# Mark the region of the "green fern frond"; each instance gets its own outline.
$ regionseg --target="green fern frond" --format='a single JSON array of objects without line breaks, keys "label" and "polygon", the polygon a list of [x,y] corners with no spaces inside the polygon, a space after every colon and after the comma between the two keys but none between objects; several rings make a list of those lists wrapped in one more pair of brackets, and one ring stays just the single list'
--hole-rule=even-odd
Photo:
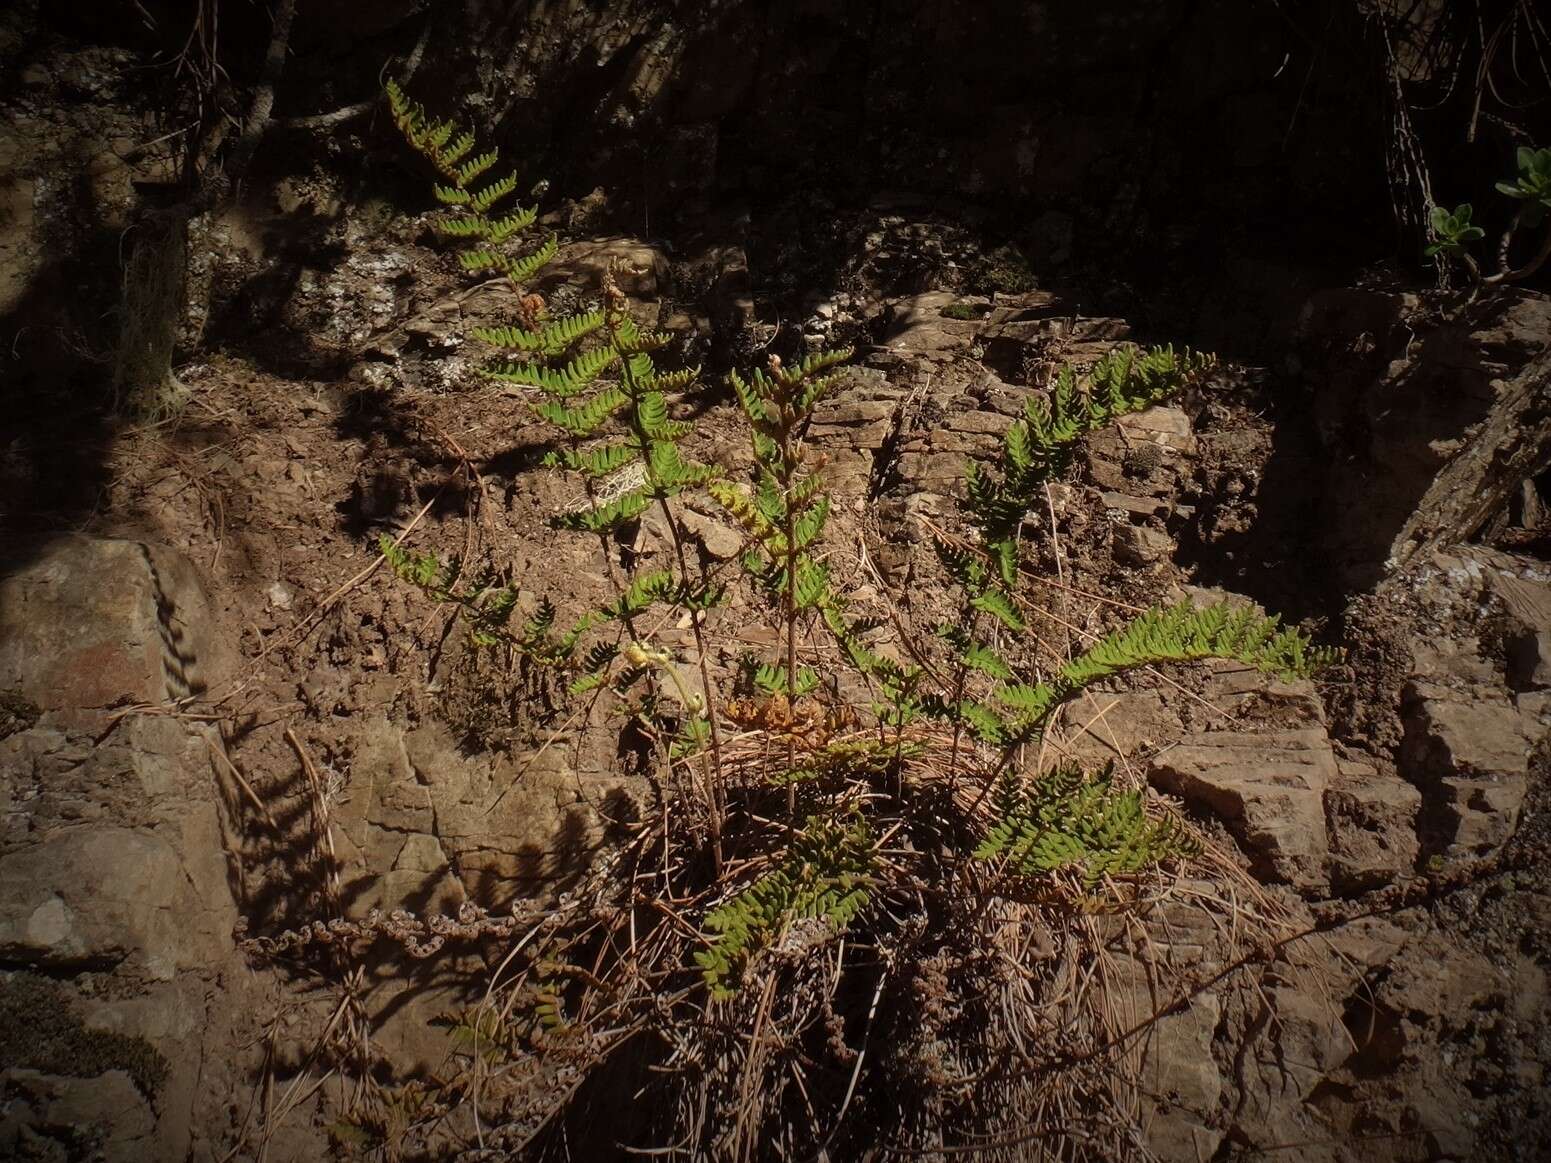
[{"label": "green fern frond", "polygon": [[649,382],[650,388],[663,393],[673,393],[683,391],[698,380],[701,369],[697,367],[685,368],[669,373],[654,373]]},{"label": "green fern frond", "polygon": [[705,751],[712,744],[712,734],[709,720],[700,715],[691,715],[685,717],[681,725],[679,736],[673,743],[670,750],[671,758],[677,760]]},{"label": "green fern frond", "polygon": [[767,694],[785,694],[790,690],[799,695],[810,693],[819,686],[819,677],[811,667],[798,666],[796,684],[789,684],[786,667],[782,665],[760,664],[751,671],[750,678],[755,688]]},{"label": "green fern frond", "polygon": [[643,612],[656,602],[670,599],[675,593],[675,584],[672,572],[666,569],[644,573],[635,578],[611,609],[612,616],[618,619],[625,619]]},{"label": "green fern frond", "polygon": [[458,218],[444,219],[438,223],[436,229],[443,235],[454,238],[487,238],[489,233],[489,222],[483,218],[470,216]]},{"label": "green fern frond", "polygon": [[763,514],[745,489],[738,485],[724,480],[714,480],[708,484],[708,491],[729,517],[733,520],[750,536],[760,540],[767,539],[776,532],[770,520]]},{"label": "green fern frond", "polygon": [[638,355],[658,350],[672,342],[672,335],[666,332],[640,331],[632,322],[628,328],[622,328],[618,334],[617,341],[621,350],[627,354]]},{"label": "green fern frond", "polygon": [[544,401],[534,406],[535,412],[550,422],[577,437],[586,437],[591,435],[606,421],[628,403],[628,397],[618,387],[610,387],[589,398],[582,404],[572,407],[558,401]]},{"label": "green fern frond", "polygon": [[1008,726],[1003,717],[986,705],[966,699],[960,704],[959,713],[964,721],[968,723],[981,742],[994,746],[1005,743],[1008,736]]},{"label": "green fern frond", "polygon": [[1021,722],[1032,724],[1043,724],[1060,700],[1060,691],[1053,685],[1046,683],[1031,684],[1016,682],[1002,684],[994,690],[995,697],[1005,705],[1019,713]]},{"label": "green fern frond", "polygon": [[[498,159],[498,150],[491,149],[456,168],[455,181],[458,186],[465,189],[494,165]],[[475,142],[473,134],[466,134],[460,142],[461,149],[447,152],[443,159],[448,165],[454,165],[467,153],[473,149]],[[515,177],[511,185],[515,189]]]},{"label": "green fern frond", "polygon": [[[811,379],[832,368],[849,361],[855,353],[852,348],[841,348],[835,350],[815,352],[797,364],[787,367],[783,366],[776,374],[776,378],[784,385],[792,386]],[[759,378],[763,378],[762,373],[756,373]]]},{"label": "green fern frond", "polygon": [[[830,502],[827,495],[821,497],[796,520],[793,531],[793,549],[802,550],[821,536],[830,512]],[[792,499],[788,498],[788,508]]]},{"label": "green fern frond", "polygon": [[1036,684],[1004,683],[994,690],[995,698],[1018,713],[1013,738],[1024,739],[1039,734],[1056,708],[1092,684],[1139,667],[1164,663],[1185,663],[1215,658],[1234,660],[1288,681],[1309,677],[1340,659],[1340,651],[1315,646],[1298,630],[1280,627],[1278,618],[1264,616],[1254,609],[1223,604],[1197,608],[1187,602],[1170,607],[1152,609],[1105,637],[1063,667],[1052,680]]},{"label": "green fern frond", "polygon": [[748,418],[753,422],[760,424],[768,423],[771,418],[767,412],[764,402],[754,391],[751,385],[734,370],[729,373],[728,381],[733,388],[740,405]]},{"label": "green fern frond", "polygon": [[1254,609],[1222,603],[1200,608],[1184,602],[1171,607],[1155,608],[1108,635],[1062,669],[1060,679],[1063,686],[1082,687],[1127,669],[1160,662],[1186,662],[1214,658],[1235,660],[1288,681],[1308,677],[1339,660],[1339,651],[1314,647],[1306,636],[1294,628],[1282,628],[1278,618],[1265,616]]},{"label": "green fern frond", "polygon": [[714,467],[688,462],[683,458],[676,445],[666,440],[656,440],[651,443],[647,457],[647,469],[655,494],[664,497],[675,495],[682,490],[706,483],[716,475],[717,471]]},{"label": "green fern frond", "polygon": [[[481,370],[481,374],[487,378],[518,385],[536,387],[553,396],[564,399],[577,395],[590,386],[602,372],[615,363],[619,357],[618,352],[606,345],[578,354],[562,367],[552,368],[539,364],[499,363]],[[618,398],[621,404],[627,399],[622,391],[614,390],[619,392]]]},{"label": "green fern frond", "polygon": [[507,262],[502,269],[507,278],[515,283],[525,283],[553,259],[558,250],[558,240],[552,235],[535,251],[519,259]]},{"label": "green fern frond", "polygon": [[493,206],[513,193],[517,187],[517,177],[513,174],[509,174],[483,187],[474,193],[469,204],[474,213],[486,214]]},{"label": "green fern frond", "polygon": [[663,440],[685,435],[685,429],[674,425],[669,416],[666,398],[660,391],[646,391],[640,395],[636,407],[637,422],[645,435],[652,440]]},{"label": "green fern frond", "polygon": [[557,515],[552,521],[554,527],[594,533],[610,532],[636,519],[649,507],[652,498],[635,489],[596,507]]},{"label": "green fern frond", "polygon": [[[1030,399],[1023,416],[1006,431],[995,472],[987,473],[976,467],[967,471],[968,507],[989,546],[1013,538],[1042,486],[1065,473],[1081,438],[1125,415],[1148,408],[1173,395],[1214,366],[1213,358],[1188,351],[1176,353],[1171,346],[1140,350],[1126,346],[1109,351],[1082,377],[1070,366],[1059,373],[1048,400]],[[1007,555],[1000,566],[1005,580],[1012,571]]]},{"label": "green fern frond", "polygon": [[[524,352],[536,352],[551,356],[559,355],[602,327],[606,318],[601,308],[558,319],[536,330],[511,326],[471,328],[470,335],[493,347]],[[597,371],[612,363],[614,359],[608,358],[599,363]],[[531,379],[516,382],[534,383]]]},{"label": "green fern frond", "polygon": [[465,272],[472,274],[494,272],[520,284],[528,281],[540,269],[552,260],[558,248],[558,241],[552,236],[534,252],[515,259],[499,250],[489,247],[482,247],[464,251],[459,255],[459,262]]},{"label": "green fern frond", "polygon": [[[463,238],[477,238],[493,246],[498,246],[516,234],[524,230],[536,220],[537,212],[536,207],[520,209],[498,219],[491,219],[482,215],[474,215],[441,221],[437,226],[438,232],[448,237]],[[464,192],[458,192],[452,195],[452,205],[467,205],[470,200],[467,196],[458,196]]]},{"label": "green fern frond", "polygon": [[796,559],[795,603],[799,610],[810,610],[824,605],[830,594],[829,570],[824,565],[805,556]]},{"label": "green fern frond", "polygon": [[478,243],[460,253],[459,260],[464,270],[474,273],[495,271],[521,284],[552,258],[555,251],[553,239],[528,256],[515,259],[506,254],[502,245],[534,222],[537,210],[521,208],[498,219],[489,215],[494,206],[511,195],[518,185],[515,174],[508,174],[475,188],[475,184],[487,175],[498,161],[498,150],[490,149],[473,156],[477,141],[471,131],[458,132],[454,122],[430,120],[421,106],[411,100],[392,79],[384,83],[394,121],[410,147],[427,159],[444,181],[433,183],[432,193],[440,205],[465,211],[438,224],[438,230],[446,236]]},{"label": "green fern frond", "polygon": [[980,860],[1004,860],[1008,868],[1019,875],[1035,877],[1070,869],[1080,872],[1090,888],[1104,878],[1137,874],[1162,865],[1198,856],[1201,847],[1180,821],[1171,816],[1149,816],[1142,791],[1118,791],[1112,787],[1112,767],[1089,779],[1076,766],[1067,765],[1028,780],[1009,774],[999,784],[994,801],[996,818],[973,853]]},{"label": "green fern frond", "polygon": [[1008,683],[1014,679],[1013,671],[1004,659],[994,651],[980,643],[970,643],[961,655],[962,662],[970,668]]},{"label": "green fern frond", "polygon": [[873,843],[866,820],[857,815],[845,824],[814,816],[793,839],[780,865],[706,915],[703,927],[712,935],[708,948],[694,954],[713,1000],[724,1000],[734,995],[746,970],[760,951],[779,940],[790,924],[803,920],[822,921],[833,933],[843,932],[868,903],[874,862]]},{"label": "green fern frond", "polygon": [[633,445],[621,441],[588,449],[565,449],[546,454],[545,463],[551,465],[561,465],[594,478],[606,477],[617,471],[634,459],[636,451]]},{"label": "green fern frond", "polygon": [[483,237],[492,245],[499,245],[531,226],[537,220],[537,206],[518,209],[499,218],[488,220],[488,225]]},{"label": "green fern frond", "polygon": [[992,615],[1010,629],[1020,631],[1025,629],[1025,623],[1013,604],[1012,598],[1005,592],[999,589],[990,588],[974,596],[970,603],[973,608]]}]

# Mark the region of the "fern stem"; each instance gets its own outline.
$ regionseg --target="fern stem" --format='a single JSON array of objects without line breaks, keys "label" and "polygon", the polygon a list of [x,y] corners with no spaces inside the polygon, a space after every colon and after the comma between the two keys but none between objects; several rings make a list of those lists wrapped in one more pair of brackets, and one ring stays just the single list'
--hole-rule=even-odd
[{"label": "fern stem", "polygon": [[[956,662],[952,700],[953,712],[953,732],[947,783],[950,799],[956,786],[960,748],[964,724],[964,718],[961,705],[966,691],[969,667],[961,659]],[[967,607],[964,611],[970,615],[968,631],[969,638],[973,642],[979,621],[979,611]]]},{"label": "fern stem", "polygon": [[[722,828],[725,817],[725,777],[722,760],[722,747],[713,687],[707,661],[707,650],[703,627],[704,610],[692,607],[689,611],[704,699],[704,713],[708,721],[711,738],[711,762],[707,769],[710,802],[709,826],[715,869],[719,877],[723,868]],[[664,497],[657,496],[660,510],[670,532],[679,566],[682,587],[688,592],[690,578],[687,557],[682,532]]]},{"label": "fern stem", "polygon": [[[796,639],[797,621],[797,578],[796,519],[790,499],[798,454],[791,444],[796,420],[790,402],[783,400],[780,405],[781,428],[780,443],[782,478],[780,482],[784,497],[783,531],[785,542],[786,593],[785,598],[786,673],[789,701],[795,711],[798,687]],[[789,782],[787,790],[787,811],[790,825],[795,828],[796,802],[796,784]],[[789,734],[786,745],[786,765],[789,773],[795,766],[795,740]]]}]

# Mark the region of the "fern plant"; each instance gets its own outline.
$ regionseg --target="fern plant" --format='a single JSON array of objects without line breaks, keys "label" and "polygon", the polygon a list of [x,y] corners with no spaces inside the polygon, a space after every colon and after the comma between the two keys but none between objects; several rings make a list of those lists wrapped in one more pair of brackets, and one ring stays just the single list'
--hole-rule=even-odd
[{"label": "fern plant", "polygon": [[[820,464],[803,442],[816,405],[838,389],[843,352],[820,353],[730,379],[751,443],[750,473],[741,483],[695,461],[677,401],[698,373],[657,368],[668,337],[639,327],[611,274],[595,307],[560,316],[532,295],[512,323],[473,332],[496,351],[482,378],[530,405],[558,436],[547,464],[579,478],[585,501],[553,517],[556,527],[597,537],[613,596],[567,621],[547,599],[524,619],[509,577],[382,542],[393,571],[463,617],[476,644],[503,645],[571,673],[576,694],[610,688],[645,724],[658,752],[659,806],[523,935],[491,1000],[503,1024],[465,1023],[463,1048],[480,1077],[489,1053],[533,1056],[536,1106],[504,1128],[532,1119],[531,1129],[498,1141],[514,1159],[558,1154],[581,1103],[622,1091],[645,1114],[620,1149],[724,1157],[812,1157],[856,1145],[835,1137],[849,1109],[887,1109],[888,1095],[926,1090],[912,1120],[939,1101],[948,1056],[1001,1056],[1016,1066],[989,1088],[984,1109],[1022,1119],[1025,1099],[999,1096],[1040,1036],[983,990],[1005,977],[1043,1013],[1062,1015],[1060,1055],[1079,1047],[1101,1075],[1115,1047],[1082,1034],[1109,1029],[1085,990],[1049,993],[1103,957],[1065,906],[1090,904],[1100,886],[1191,858],[1194,833],[1142,789],[1119,788],[1111,770],[1031,773],[1015,761],[1077,693],[1138,667],[1224,656],[1287,678],[1307,676],[1334,656],[1254,610],[1180,605],[1152,610],[1038,670],[1008,640],[1028,635],[1022,605],[1024,521],[1045,485],[1068,471],[1085,434],[1175,394],[1211,365],[1190,351],[1117,349],[1084,375],[1067,368],[1009,429],[993,465],[968,467],[964,512],[975,538],[937,547],[962,599],[960,618],[938,632],[953,653],[943,668],[940,647],[907,639],[898,660],[871,643],[877,623],[853,616],[825,557],[831,505]],[[516,254],[528,212],[496,213],[515,181],[488,179],[496,159],[390,90],[397,125],[437,170],[436,189],[466,270],[520,283],[549,244]],[[704,490],[744,533],[746,579],[774,612],[780,646],[749,669],[750,691],[718,691],[708,666],[707,623],[722,593],[690,559],[677,507],[689,490]],[[898,1053],[864,1054],[845,1044],[859,1031],[899,1033],[924,1006],[919,961],[940,956],[978,996]],[[1008,919],[1064,930],[1060,973],[1032,973],[1000,936]],[[617,558],[617,535],[656,510],[672,544],[668,562]],[[649,614],[688,618],[699,658],[652,637]],[[878,692],[870,711],[840,704],[839,660]],[[1009,901],[1006,876],[1036,880],[1038,890]],[[574,1067],[578,1078],[556,1102],[553,1080]],[[929,1149],[948,1140],[942,1123],[918,1141]],[[829,1053],[851,1064],[850,1072],[820,1069]],[[963,778],[976,780],[978,797],[954,794]],[[675,715],[656,696],[673,692],[684,709]],[[626,1066],[628,1089],[605,1073]],[[1002,1020],[1014,1037],[986,1038]]]},{"label": "fern plant", "polygon": [[770,359],[769,374],[758,369],[746,379],[734,372],[729,377],[750,429],[756,482],[752,492],[728,481],[713,482],[709,491],[751,539],[753,547],[743,562],[749,573],[779,605],[783,624],[784,662],[758,672],[756,681],[767,690],[784,692],[791,700],[814,689],[819,679],[810,668],[798,668],[797,653],[798,628],[805,612],[820,608],[831,593],[827,568],[812,552],[827,524],[831,505],[820,473],[808,467],[801,434],[815,407],[833,388],[839,377],[831,370],[851,356],[849,349],[817,354],[789,369],[776,356]]},{"label": "fern plant", "polygon": [[[743,558],[743,566],[779,611],[784,659],[755,669],[754,684],[768,695],[782,695],[789,704],[817,689],[819,678],[812,668],[798,664],[798,641],[805,622],[815,619],[823,624],[839,644],[848,662],[860,673],[881,686],[886,701],[874,709],[899,732],[915,714],[914,694],[922,673],[867,648],[862,635],[876,624],[849,618],[845,598],[834,588],[829,570],[816,551],[827,527],[831,506],[821,470],[810,465],[802,437],[816,407],[840,382],[836,368],[851,357],[850,349],[816,352],[790,369],[772,355],[768,374],[759,368],[746,378],[734,372],[729,378],[750,430],[755,480],[752,492],[729,481],[713,481],[709,491],[750,539],[753,549]],[[787,767],[793,767],[794,752],[788,747]],[[896,753],[903,741],[896,735]]]},{"label": "fern plant", "polygon": [[[647,507],[711,476],[712,470],[683,459],[677,446],[689,427],[669,417],[668,395],[685,389],[699,373],[694,369],[659,374],[650,353],[668,343],[670,336],[639,329],[611,275],[605,278],[601,306],[553,318],[539,297],[525,297],[518,324],[474,327],[470,333],[497,352],[479,374],[491,382],[538,393],[533,411],[560,430],[569,446],[546,457],[547,463],[577,470],[586,482],[587,503],[553,519],[558,527],[593,532],[604,543],[617,528],[640,517]],[[479,644],[508,643],[549,664],[575,664],[583,671],[572,687],[579,694],[604,683],[624,641],[639,639],[634,621],[656,603],[671,600],[697,606],[713,600],[703,587],[690,589],[670,571],[652,570],[618,582],[616,600],[586,613],[563,633],[554,631],[555,611],[546,601],[531,623],[515,634],[503,628],[517,595],[481,584],[458,585],[459,563],[438,561],[435,555],[389,551],[384,541],[384,552],[396,572],[438,600],[457,605]],[[449,120],[433,118],[390,80],[385,87],[395,122],[408,144],[432,164],[443,181],[432,183],[435,197],[447,210],[437,229],[460,244],[460,264],[471,274],[494,272],[520,287],[556,254],[553,236],[529,253],[513,257],[509,248],[536,219],[535,209],[521,207],[497,218],[494,210],[517,189],[516,175],[487,179],[499,156],[494,148],[475,155],[476,138]],[[621,622],[625,633],[577,652],[590,630]],[[623,677],[636,678],[646,671],[633,667]]]},{"label": "fern plant", "polygon": [[[746,378],[734,372],[729,379],[749,427],[755,482],[752,490],[726,480],[712,481],[708,490],[751,540],[742,565],[779,611],[784,658],[754,670],[755,685],[770,696],[779,696],[789,707],[818,687],[818,676],[811,667],[798,665],[798,636],[805,620],[816,613],[832,624],[844,625],[843,603],[832,587],[829,570],[815,552],[831,513],[822,473],[809,465],[802,436],[816,405],[832,391],[839,379],[834,369],[850,357],[850,349],[817,353],[789,368],[772,355],[768,372],[759,368]],[[787,771],[794,769],[796,749],[794,738],[787,736]],[[788,814],[795,812],[795,781],[788,781]]]}]

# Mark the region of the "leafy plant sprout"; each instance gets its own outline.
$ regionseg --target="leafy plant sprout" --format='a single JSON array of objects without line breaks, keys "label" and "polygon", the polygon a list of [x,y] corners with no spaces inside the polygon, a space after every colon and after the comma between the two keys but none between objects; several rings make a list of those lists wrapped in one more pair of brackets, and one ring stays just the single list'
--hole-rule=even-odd
[{"label": "leafy plant sprout", "polygon": [[1471,222],[1472,208],[1469,204],[1462,204],[1451,212],[1441,207],[1434,207],[1430,216],[1430,226],[1437,241],[1426,247],[1424,253],[1429,257],[1443,256],[1457,260],[1469,258],[1467,244],[1484,238],[1484,230]]},{"label": "leafy plant sprout", "polygon": [[1545,231],[1533,255],[1518,268],[1511,267],[1511,253],[1515,236],[1521,230],[1536,230],[1544,226],[1551,207],[1551,148],[1520,147],[1516,152],[1517,174],[1515,178],[1495,183],[1498,192],[1520,203],[1510,223],[1498,242],[1495,273],[1485,275],[1467,245],[1484,237],[1484,230],[1472,223],[1473,208],[1469,203],[1458,205],[1453,212],[1434,206],[1430,216],[1430,225],[1434,240],[1424,249],[1427,257],[1440,257],[1462,264],[1475,284],[1486,286],[1522,281],[1533,276],[1551,259],[1551,228]]}]

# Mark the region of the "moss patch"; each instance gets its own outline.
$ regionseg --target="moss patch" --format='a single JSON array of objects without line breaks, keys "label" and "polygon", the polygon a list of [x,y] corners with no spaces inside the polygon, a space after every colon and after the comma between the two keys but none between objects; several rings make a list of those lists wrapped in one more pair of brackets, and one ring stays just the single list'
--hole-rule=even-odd
[{"label": "moss patch", "polygon": [[953,302],[942,308],[941,314],[947,318],[958,320],[972,320],[981,317],[981,309],[975,304],[963,300]]},{"label": "moss patch", "polygon": [[51,979],[23,972],[0,976],[0,1066],[28,1068],[70,1077],[94,1077],[114,1069],[126,1071],[145,1095],[154,1096],[167,1077],[168,1064],[164,1057],[142,1038],[87,1028],[74,1013],[67,991]]},{"label": "moss patch", "polygon": [[42,713],[39,707],[24,697],[19,689],[0,690],[0,739],[30,728],[34,725]]},{"label": "moss patch", "polygon": [[966,282],[970,288],[978,293],[1019,294],[1036,289],[1037,282],[1034,270],[1021,250],[1016,245],[1005,245],[979,257],[971,263],[966,274]]}]

